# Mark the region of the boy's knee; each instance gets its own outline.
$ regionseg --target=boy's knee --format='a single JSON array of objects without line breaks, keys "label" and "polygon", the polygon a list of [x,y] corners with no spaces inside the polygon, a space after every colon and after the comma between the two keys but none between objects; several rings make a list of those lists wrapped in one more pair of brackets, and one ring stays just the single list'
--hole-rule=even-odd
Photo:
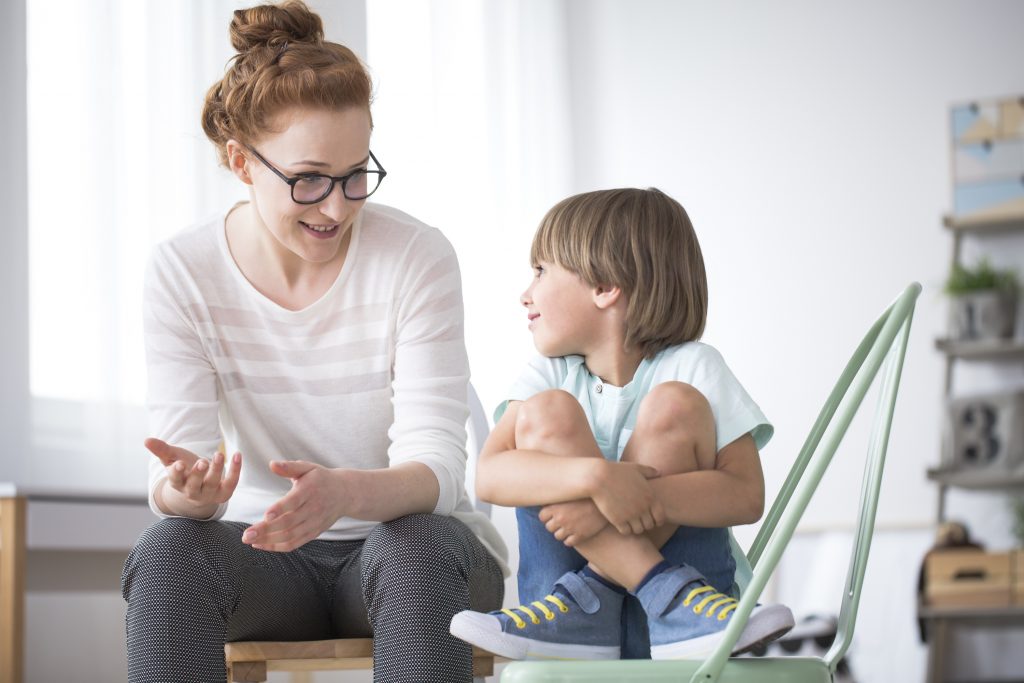
[{"label": "boy's knee", "polygon": [[668,433],[676,430],[689,428],[705,423],[714,425],[714,418],[710,405],[705,396],[693,386],[679,381],[671,381],[656,385],[645,397],[640,407],[637,418],[638,428],[642,425],[645,430],[656,433]]},{"label": "boy's knee", "polygon": [[576,398],[564,390],[553,389],[541,392],[526,400],[519,408],[516,418],[516,445],[521,448],[547,440],[562,438],[574,435],[578,430],[587,426],[586,419],[581,407]]}]

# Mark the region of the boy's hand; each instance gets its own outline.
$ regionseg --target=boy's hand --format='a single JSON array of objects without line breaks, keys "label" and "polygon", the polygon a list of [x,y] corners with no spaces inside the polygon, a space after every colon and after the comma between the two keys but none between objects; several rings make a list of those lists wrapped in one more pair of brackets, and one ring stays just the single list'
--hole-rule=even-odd
[{"label": "boy's hand", "polygon": [[596,479],[592,499],[600,512],[621,534],[640,534],[662,525],[665,521],[665,514],[661,503],[656,498],[647,480],[660,476],[655,468],[637,463],[627,462],[605,462]]},{"label": "boy's hand", "polygon": [[562,542],[568,547],[573,547],[588,540],[607,526],[608,522],[590,498],[562,503],[558,503],[545,506],[540,511],[539,518],[556,539]]}]

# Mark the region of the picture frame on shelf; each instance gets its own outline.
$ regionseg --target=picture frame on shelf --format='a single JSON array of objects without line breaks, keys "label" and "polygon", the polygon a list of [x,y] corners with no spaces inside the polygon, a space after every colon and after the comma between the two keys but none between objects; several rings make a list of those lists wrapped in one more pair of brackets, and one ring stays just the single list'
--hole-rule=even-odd
[{"label": "picture frame on shelf", "polygon": [[1014,478],[1024,478],[1024,391],[1011,391],[985,394],[947,399],[942,470],[951,473],[984,475],[993,479],[1003,476]]}]

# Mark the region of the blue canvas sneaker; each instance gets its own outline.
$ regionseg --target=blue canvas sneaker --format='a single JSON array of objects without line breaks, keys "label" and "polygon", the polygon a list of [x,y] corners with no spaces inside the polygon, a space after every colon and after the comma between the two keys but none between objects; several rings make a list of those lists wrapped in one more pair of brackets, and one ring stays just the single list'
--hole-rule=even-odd
[{"label": "blue canvas sneaker", "polygon": [[576,572],[568,572],[557,581],[551,594],[528,605],[486,613],[463,611],[454,616],[450,628],[452,635],[495,654],[512,659],[619,659],[620,618],[624,596],[599,581]]},{"label": "blue canvas sneaker", "polygon": [[[686,564],[668,569],[654,577],[636,593],[648,616],[652,659],[679,659],[706,658],[718,644],[738,604],[738,600],[716,591],[697,570]],[[792,628],[795,623],[791,611],[785,605],[758,605],[754,609],[731,654],[735,655],[774,640]]]}]

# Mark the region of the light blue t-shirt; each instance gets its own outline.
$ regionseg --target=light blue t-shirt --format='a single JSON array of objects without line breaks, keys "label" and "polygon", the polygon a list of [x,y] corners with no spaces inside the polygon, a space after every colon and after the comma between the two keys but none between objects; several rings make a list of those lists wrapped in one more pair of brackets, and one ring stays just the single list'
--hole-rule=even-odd
[{"label": "light blue t-shirt", "polygon": [[[771,440],[774,429],[761,410],[734,376],[717,350],[701,342],[689,342],[665,349],[651,359],[643,359],[628,385],[619,388],[606,383],[589,372],[582,356],[549,357],[539,356],[533,358],[507,395],[507,399],[495,410],[495,422],[499,421],[510,400],[525,400],[545,390],[561,389],[575,396],[582,407],[602,452],[607,460],[618,461],[635,427],[638,409],[643,398],[654,386],[669,381],[679,381],[691,385],[703,394],[709,403],[715,420],[718,451],[745,434],[751,434],[759,451]],[[736,564],[736,582],[741,592],[748,585],[752,573],[745,555],[730,532],[730,541]]]}]

